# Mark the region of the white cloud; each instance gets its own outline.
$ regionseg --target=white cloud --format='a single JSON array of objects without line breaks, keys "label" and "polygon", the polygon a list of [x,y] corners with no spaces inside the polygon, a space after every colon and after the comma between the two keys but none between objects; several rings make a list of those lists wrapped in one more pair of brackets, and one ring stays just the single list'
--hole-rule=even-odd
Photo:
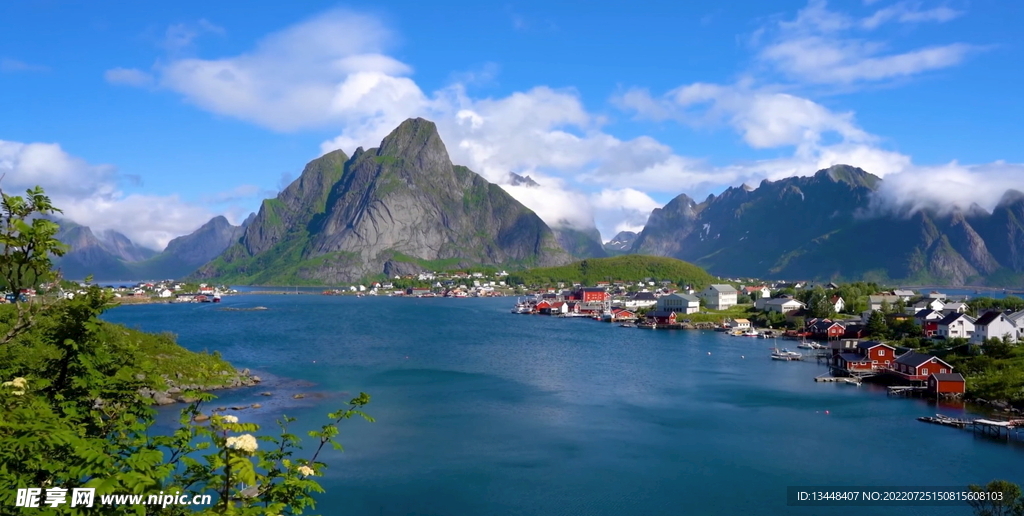
[{"label": "white cloud", "polygon": [[[758,58],[790,78],[809,83],[849,85],[859,83],[901,78],[957,65],[965,60],[972,52],[980,51],[983,47],[962,43],[932,45],[901,52],[890,52],[888,42],[866,39],[863,34],[850,33],[856,29],[872,30],[891,20],[906,23],[917,23],[929,21],[942,22],[951,20],[963,13],[946,7],[922,10],[919,2],[904,1],[879,10],[866,19],[858,20],[846,14],[829,10],[824,0],[810,0],[806,7],[798,12],[794,19],[780,21],[759,31],[754,44],[759,47]],[[765,33],[769,35],[766,43],[761,45]]]},{"label": "white cloud", "polygon": [[137,69],[113,68],[104,72],[104,78],[108,83],[116,85],[124,85],[138,87],[150,86],[153,82],[153,77],[147,73]]},{"label": "white cloud", "polygon": [[58,144],[44,143],[24,143],[0,140],[0,175],[4,175],[0,186],[9,194],[22,195],[26,189],[39,185],[43,187],[58,208],[62,209],[65,217],[98,231],[112,229],[122,232],[138,244],[155,249],[162,249],[170,239],[194,230],[214,215],[204,208],[187,203],[176,196],[126,195],[118,188],[120,179],[114,167],[107,165],[94,165],[67,153]]},{"label": "white cloud", "polygon": [[33,64],[7,57],[2,57],[0,60],[0,72],[44,72],[50,69],[46,66]]},{"label": "white cloud", "polygon": [[908,167],[905,171],[887,176],[876,197],[882,208],[914,211],[922,209],[932,209],[940,212],[947,211],[954,205],[966,210],[974,203],[991,212],[1007,189],[1024,190],[1024,163],[1008,163],[1001,161],[977,165],[963,165],[954,161],[945,165]]},{"label": "white cloud", "polygon": [[653,210],[662,206],[644,192],[631,188],[623,188],[621,189],[605,189],[590,196],[590,202],[595,209],[598,226],[612,229],[602,233],[605,240],[609,239],[621,231],[630,231],[637,232],[641,230]]},{"label": "white cloud", "polygon": [[893,20],[902,23],[913,23],[932,22],[943,23],[954,19],[965,13],[958,11],[947,6],[940,6],[929,9],[922,9],[919,1],[905,0],[879,10],[869,17],[860,21],[861,26],[868,29],[873,29]]},{"label": "white cloud", "polygon": [[172,53],[184,51],[192,47],[196,39],[204,33],[210,33],[224,36],[226,32],[225,29],[205,19],[201,19],[195,22],[179,23],[170,25],[165,31],[161,45],[165,49]]}]

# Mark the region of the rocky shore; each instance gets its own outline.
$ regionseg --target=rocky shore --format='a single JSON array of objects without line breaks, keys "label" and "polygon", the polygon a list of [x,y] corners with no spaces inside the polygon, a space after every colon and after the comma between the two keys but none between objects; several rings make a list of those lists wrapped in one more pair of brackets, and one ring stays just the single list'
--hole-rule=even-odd
[{"label": "rocky shore", "polygon": [[1018,418],[1024,414],[1024,409],[1014,406],[1011,403],[1004,400],[989,400],[978,398],[969,398],[964,400],[966,403],[986,408],[991,411],[996,415],[1011,418]]},{"label": "rocky shore", "polygon": [[168,389],[160,391],[148,388],[139,389],[139,393],[144,397],[152,399],[156,405],[168,405],[176,403],[193,403],[195,399],[186,394],[191,391],[205,392],[233,388],[254,386],[262,382],[261,377],[252,374],[248,368],[237,370],[233,373],[222,370],[221,375],[225,377],[222,382],[204,385],[192,383],[179,383],[184,375],[177,373],[174,377],[162,375]]}]

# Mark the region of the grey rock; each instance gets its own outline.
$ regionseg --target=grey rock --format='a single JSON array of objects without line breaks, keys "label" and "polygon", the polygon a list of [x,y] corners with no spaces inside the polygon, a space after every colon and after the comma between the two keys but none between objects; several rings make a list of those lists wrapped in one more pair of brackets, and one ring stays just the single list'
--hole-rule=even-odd
[{"label": "grey rock", "polygon": [[165,393],[160,392],[156,394],[153,399],[157,405],[167,405],[172,404],[176,402],[176,400]]},{"label": "grey rock", "polygon": [[210,416],[207,415],[202,413],[199,413],[194,416],[193,421],[198,422],[206,421],[210,419]]},{"label": "grey rock", "polygon": [[305,394],[300,393],[298,394],[293,395],[294,400],[295,399],[301,399],[305,397]]},{"label": "grey rock", "polygon": [[261,395],[264,396],[271,396],[274,395],[270,392],[262,392]]},{"label": "grey rock", "polygon": [[249,406],[254,409],[258,409],[262,407],[263,406],[259,403],[254,403]]},{"label": "grey rock", "polygon": [[262,380],[259,376],[252,376],[251,379],[251,381],[255,383],[259,383],[263,381]]}]

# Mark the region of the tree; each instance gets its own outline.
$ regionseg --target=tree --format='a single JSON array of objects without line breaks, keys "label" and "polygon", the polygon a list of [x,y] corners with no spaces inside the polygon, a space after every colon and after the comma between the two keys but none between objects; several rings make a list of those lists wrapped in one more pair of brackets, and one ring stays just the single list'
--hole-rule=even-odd
[{"label": "tree", "polygon": [[817,286],[809,297],[808,307],[812,315],[819,318],[833,318],[836,314],[835,307],[830,301],[828,294],[824,289]]},{"label": "tree", "polygon": [[972,492],[985,495],[967,502],[973,508],[976,516],[1024,516],[1024,499],[1021,488],[1017,484],[1003,480],[993,480],[985,486],[971,485],[967,488]]},{"label": "tree", "polygon": [[869,318],[865,329],[868,336],[876,338],[882,338],[888,335],[889,330],[884,313],[881,311],[877,310],[872,312]]},{"label": "tree", "polygon": [[[208,427],[195,423],[203,403],[213,399],[213,395],[197,392],[186,393],[198,400],[182,411],[179,427],[169,435],[150,435],[155,416],[151,400],[140,395],[140,389],[166,388],[152,361],[138,361],[137,342],[113,337],[125,334],[124,328],[98,319],[112,304],[109,295],[93,284],[85,294],[45,304],[31,303],[31,312],[19,306],[0,306],[0,331],[9,337],[0,344],[0,485],[17,487],[94,488],[96,495],[133,493],[145,496],[160,494],[213,495],[217,504],[197,514],[299,514],[314,505],[313,494],[323,491],[315,479],[327,467],[318,457],[327,444],[337,448],[338,424],[355,416],[374,421],[361,410],[371,399],[363,392],[344,408],[329,415],[330,421],[319,430],[310,433],[319,446],[306,458],[296,458],[301,440],[286,429],[292,418],[282,418],[280,437],[257,435],[260,427],[231,416],[214,415]],[[51,226],[33,217],[57,211],[39,188],[29,190],[29,201],[4,195],[1,237],[6,246],[0,265],[0,275],[13,290],[50,277],[48,250],[59,252]],[[137,514],[196,514],[186,506],[136,505],[126,509]],[[125,514],[126,506],[94,506],[89,514]],[[16,489],[0,489],[0,507],[15,506]],[[46,510],[46,514],[76,514],[82,511],[67,504]]]},{"label": "tree", "polygon": [[989,356],[995,359],[1000,359],[1009,357],[1013,350],[1013,346],[1009,341],[1009,339],[1002,339],[993,337],[986,340],[984,344],[984,353]]},{"label": "tree", "polygon": [[28,197],[12,196],[0,190],[0,246],[2,250],[0,257],[0,280],[12,293],[10,300],[18,306],[16,321],[0,339],[0,345],[9,342],[20,333],[27,329],[38,310],[38,305],[21,303],[20,292],[59,277],[52,269],[51,256],[64,256],[67,247],[55,238],[60,226],[45,217],[61,213],[51,202],[40,186],[25,191]]}]

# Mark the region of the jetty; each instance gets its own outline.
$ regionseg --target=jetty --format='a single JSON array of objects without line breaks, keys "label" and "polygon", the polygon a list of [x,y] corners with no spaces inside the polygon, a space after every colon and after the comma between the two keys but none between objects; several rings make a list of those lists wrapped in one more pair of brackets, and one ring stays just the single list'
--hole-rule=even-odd
[{"label": "jetty", "polygon": [[895,386],[891,386],[887,387],[887,394],[891,396],[917,396],[925,394],[927,391],[927,386],[910,386],[899,385]]},{"label": "jetty", "polygon": [[998,439],[1008,442],[1013,441],[1024,442],[1024,419],[996,420],[984,418],[972,419],[961,419],[937,414],[933,416],[917,417],[919,421],[962,429],[970,428],[973,434]]},{"label": "jetty", "polygon": [[858,378],[854,377],[834,376],[828,374],[824,374],[815,377],[814,380],[816,382],[837,382],[850,384],[859,386],[863,382]]}]

